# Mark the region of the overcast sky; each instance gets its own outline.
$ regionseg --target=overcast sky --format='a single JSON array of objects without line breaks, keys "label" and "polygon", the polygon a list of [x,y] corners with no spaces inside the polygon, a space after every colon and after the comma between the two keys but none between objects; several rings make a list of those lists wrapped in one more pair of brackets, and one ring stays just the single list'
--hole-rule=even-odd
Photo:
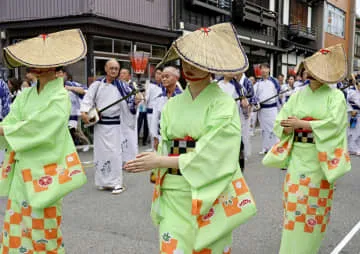
[{"label": "overcast sky", "polygon": [[357,16],[360,16],[360,0],[356,0],[356,10]]}]

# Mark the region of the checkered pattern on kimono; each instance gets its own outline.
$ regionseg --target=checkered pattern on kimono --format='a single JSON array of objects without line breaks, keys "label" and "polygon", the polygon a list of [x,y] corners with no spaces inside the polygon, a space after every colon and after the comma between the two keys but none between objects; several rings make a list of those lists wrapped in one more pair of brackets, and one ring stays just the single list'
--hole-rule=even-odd
[{"label": "checkered pattern on kimono", "polygon": [[321,180],[320,184],[315,185],[311,183],[311,178],[301,174],[297,183],[290,181],[290,174],[287,174],[284,186],[284,199],[285,217],[284,228],[291,231],[295,229],[295,227],[303,227],[304,232],[311,233],[315,230],[320,230],[321,232],[325,232],[329,220],[333,195],[333,187],[327,180]]},{"label": "checkered pattern on kimono", "polygon": [[[33,177],[31,169],[22,169],[22,175],[24,183],[32,185],[35,192],[40,192],[47,191],[49,187],[53,182],[56,176],[58,184],[63,184],[72,181],[72,176],[79,173],[83,171],[80,160],[76,152],[66,156],[66,168],[60,168],[60,166],[55,163],[46,165],[43,167],[44,175],[38,179],[36,179]],[[77,166],[82,169],[72,168]]]},{"label": "checkered pattern on kimono", "polygon": [[62,236],[59,229],[61,222],[61,211],[56,207],[50,207],[43,209],[33,209],[25,200],[20,204],[9,199],[7,205],[7,212],[5,218],[1,241],[2,253],[27,253],[31,254],[35,253],[42,254],[51,254],[60,253],[59,250],[63,248]]},{"label": "checkered pattern on kimono", "polygon": [[310,143],[315,143],[315,140],[312,132],[295,132],[294,139],[295,142]]},{"label": "checkered pattern on kimono", "polygon": [[169,155],[174,156],[178,156],[178,155],[193,151],[195,147],[196,143],[194,140],[173,140],[171,146]]},{"label": "checkered pattern on kimono", "polygon": [[[178,156],[182,154],[190,152],[194,150],[197,142],[189,137],[184,139],[179,139],[173,140],[171,144],[169,156]],[[168,173],[176,175],[181,175],[181,173],[179,169],[175,169],[169,168],[168,171]]]}]

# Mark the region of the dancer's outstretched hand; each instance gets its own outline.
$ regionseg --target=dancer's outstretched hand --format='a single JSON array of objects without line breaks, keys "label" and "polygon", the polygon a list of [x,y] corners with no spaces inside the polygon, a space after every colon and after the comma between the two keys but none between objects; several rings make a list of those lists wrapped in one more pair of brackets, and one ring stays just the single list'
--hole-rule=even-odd
[{"label": "dancer's outstretched hand", "polygon": [[146,171],[153,169],[158,168],[160,164],[160,156],[158,155],[154,152],[145,152],[137,155],[135,160],[129,161],[125,164],[125,169],[130,172],[135,173]]}]

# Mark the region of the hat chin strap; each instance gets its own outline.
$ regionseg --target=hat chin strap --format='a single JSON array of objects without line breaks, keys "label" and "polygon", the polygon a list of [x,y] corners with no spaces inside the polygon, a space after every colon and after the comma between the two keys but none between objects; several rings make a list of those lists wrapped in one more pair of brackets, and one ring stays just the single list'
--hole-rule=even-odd
[{"label": "hat chin strap", "polygon": [[184,78],[189,81],[194,82],[202,81],[206,79],[210,76],[210,73],[208,73],[205,77],[199,78],[191,78],[185,75],[184,71],[183,70],[181,71]]}]

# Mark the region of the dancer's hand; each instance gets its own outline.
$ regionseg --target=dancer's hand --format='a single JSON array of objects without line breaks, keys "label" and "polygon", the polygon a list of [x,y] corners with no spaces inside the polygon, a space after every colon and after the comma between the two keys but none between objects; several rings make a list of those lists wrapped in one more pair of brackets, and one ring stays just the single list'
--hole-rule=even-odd
[{"label": "dancer's hand", "polygon": [[310,124],[309,121],[307,121],[301,120],[296,117],[292,116],[289,116],[287,120],[282,120],[280,124],[283,127],[289,127],[295,129],[312,129]]},{"label": "dancer's hand", "polygon": [[130,172],[134,173],[146,171],[157,168],[159,168],[160,164],[160,156],[153,152],[146,152],[137,155],[135,160],[130,161],[125,164],[125,169]]},{"label": "dancer's hand", "polygon": [[283,127],[287,127],[295,129],[301,128],[298,126],[302,125],[300,123],[301,120],[297,119],[299,118],[294,117],[290,117],[292,116],[288,117],[288,119],[284,120],[281,121],[281,126]]}]

